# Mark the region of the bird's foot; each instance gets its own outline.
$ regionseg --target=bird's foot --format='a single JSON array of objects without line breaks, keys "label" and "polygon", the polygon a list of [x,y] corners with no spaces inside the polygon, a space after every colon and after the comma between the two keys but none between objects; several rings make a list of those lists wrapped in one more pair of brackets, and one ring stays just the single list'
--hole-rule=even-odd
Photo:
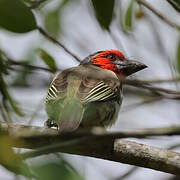
[{"label": "bird's foot", "polygon": [[49,118],[46,122],[45,120],[45,125],[44,123],[45,127],[52,128],[57,128],[58,131],[58,125],[51,120]]}]

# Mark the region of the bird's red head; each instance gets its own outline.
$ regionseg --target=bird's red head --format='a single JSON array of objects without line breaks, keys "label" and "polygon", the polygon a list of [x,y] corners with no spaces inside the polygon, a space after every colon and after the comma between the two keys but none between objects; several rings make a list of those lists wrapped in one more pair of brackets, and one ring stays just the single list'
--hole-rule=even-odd
[{"label": "bird's red head", "polygon": [[147,66],[142,63],[136,61],[128,60],[121,51],[115,50],[107,50],[103,51],[100,51],[93,54],[87,57],[83,62],[83,63],[87,63],[89,62],[94,65],[98,66],[104,69],[110,70],[119,75],[127,76],[143,69],[147,67]]},{"label": "bird's red head", "polygon": [[122,52],[115,50],[105,50],[107,51],[103,51],[98,53],[93,56],[91,60],[92,64],[99,66],[104,69],[110,70],[116,73],[118,73],[118,71],[117,66],[112,62],[116,60],[123,61],[125,58],[124,54]]}]

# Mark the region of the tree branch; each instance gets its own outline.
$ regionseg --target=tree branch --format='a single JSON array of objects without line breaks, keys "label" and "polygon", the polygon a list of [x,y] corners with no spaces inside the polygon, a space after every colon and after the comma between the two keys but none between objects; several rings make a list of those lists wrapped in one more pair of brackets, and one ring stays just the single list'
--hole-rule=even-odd
[{"label": "tree branch", "polygon": [[61,43],[48,34],[45,30],[40,27],[37,27],[37,28],[41,34],[53,43],[59,46],[66,52],[72,56],[76,61],[81,62],[80,58],[78,57],[66,47]]},{"label": "tree branch", "polygon": [[126,78],[125,83],[128,83],[126,84],[133,82],[131,81],[144,84],[149,84],[164,83],[172,83],[179,82],[180,81],[180,77],[179,76],[177,77],[170,78],[164,79],[156,79],[142,80],[135,79],[131,80],[132,79],[127,79]]},{"label": "tree branch", "polygon": [[177,24],[169,19],[165,16],[159,11],[152,6],[151,4],[144,0],[135,0],[140,4],[141,4],[145,7],[147,8],[155,14],[162,20],[172,27],[178,30],[179,32],[180,30],[180,25]]},{"label": "tree branch", "polygon": [[[127,138],[131,137],[138,138],[144,138],[150,136],[165,136],[180,135],[180,126],[177,125],[164,127],[156,128],[147,128],[135,130],[118,131],[108,132],[103,129],[105,128],[95,127],[90,130],[82,129],[72,132],[58,134],[58,131],[55,129],[43,127],[39,127],[31,126],[21,125],[10,123],[9,124],[5,123],[1,123],[0,126],[2,130],[7,131],[14,137],[19,138],[26,139],[35,138],[41,140],[41,137],[46,136],[53,140],[54,143],[59,142],[59,140],[65,140],[75,138],[85,137],[102,138],[112,138],[110,139]],[[36,147],[39,147],[38,143]],[[46,146],[46,142],[44,142],[45,144]]]},{"label": "tree branch", "polygon": [[129,162],[127,163],[129,164],[149,168],[162,171],[173,174],[180,175],[180,153],[176,153],[172,151],[167,150],[146,145],[134,142],[123,140],[117,140],[114,145],[114,156],[111,160],[119,161],[123,163]]},{"label": "tree branch", "polygon": [[180,154],[172,151],[154,147],[138,143],[132,141],[122,140],[117,140],[117,138],[132,137],[142,137],[158,135],[180,135],[180,126],[175,126],[163,128],[145,129],[134,131],[112,132],[106,132],[96,128],[91,131],[77,131],[70,133],[58,134],[57,130],[38,127],[34,127],[19,125],[8,124],[2,123],[1,129],[9,132],[10,136],[14,139],[15,144],[14,145],[15,147],[35,149],[37,150],[24,153],[23,156],[24,158],[35,157],[44,154],[59,152],[88,156],[129,164],[161,171],[173,174],[180,175]]},{"label": "tree branch", "polygon": [[[32,65],[27,63],[24,61],[17,61],[9,57],[4,51],[0,50],[0,53],[4,56],[5,60],[4,60],[6,63],[7,68],[12,70],[16,70],[15,69],[11,67],[14,66],[18,66],[26,68],[29,70],[39,70],[41,71],[52,72],[50,73],[54,72],[50,69],[45,67],[41,67],[36,65]],[[58,68],[57,70],[59,70]]]},{"label": "tree branch", "polygon": [[155,14],[162,20],[172,27],[177,29],[179,32],[180,28],[180,25],[179,25],[174,22],[173,22],[165,16],[159,11],[156,9],[150,4],[146,1],[144,0],[136,0],[139,4],[143,4],[142,5],[150,10]]},{"label": "tree branch", "polygon": [[21,61],[17,61],[10,59],[8,59],[8,64],[11,66],[20,66],[28,69],[29,70],[40,70],[53,73],[54,72],[50,69],[45,67],[41,67],[36,65],[31,65]]},{"label": "tree branch", "polygon": [[[143,88],[141,89],[146,89],[158,95],[160,95],[167,98],[175,99],[179,99],[180,97],[180,91],[173,90],[159,87],[156,87],[149,85],[149,83],[137,80],[133,79],[135,80],[126,80],[125,83],[126,85],[130,85],[136,87]],[[170,95],[172,96],[169,96]]]},{"label": "tree branch", "polygon": [[100,138],[92,139],[82,138],[78,140],[77,139],[69,141],[63,143],[59,143],[47,146],[34,151],[27,152],[23,154],[23,158],[30,158],[46,154],[58,152],[68,153],[73,154],[87,156],[92,157],[119,162],[136,166],[148,168],[173,174],[180,175],[180,154],[172,151],[159,148],[131,141],[125,140],[114,140],[106,138]]}]

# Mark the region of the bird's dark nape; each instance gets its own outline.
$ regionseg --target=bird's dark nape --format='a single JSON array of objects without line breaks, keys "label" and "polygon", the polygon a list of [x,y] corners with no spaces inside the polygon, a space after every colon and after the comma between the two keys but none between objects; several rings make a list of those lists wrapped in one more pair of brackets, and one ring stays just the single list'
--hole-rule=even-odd
[{"label": "bird's dark nape", "polygon": [[98,51],[94,53],[89,55],[82,60],[80,64],[87,64],[91,62],[91,58],[97,54],[101,53],[102,52],[104,51]]}]

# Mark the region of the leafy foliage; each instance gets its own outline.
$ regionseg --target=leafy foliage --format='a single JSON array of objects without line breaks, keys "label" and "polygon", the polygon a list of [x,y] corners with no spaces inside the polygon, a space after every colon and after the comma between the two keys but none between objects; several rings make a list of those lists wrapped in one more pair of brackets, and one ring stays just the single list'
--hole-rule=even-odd
[{"label": "leafy foliage", "polygon": [[0,93],[1,93],[3,98],[3,102],[6,108],[6,103],[8,102],[16,114],[20,115],[21,116],[23,115],[22,111],[20,109],[17,104],[17,103],[10,94],[8,90],[8,87],[4,78],[4,76],[8,74],[8,64],[6,60],[1,51],[0,52],[0,71],[1,69],[0,74],[0,85],[1,83],[0,89]]},{"label": "leafy foliage", "polygon": [[63,0],[55,7],[56,8],[47,12],[46,13],[44,19],[44,24],[47,31],[55,37],[58,37],[62,29],[61,24],[62,20],[63,20],[61,15],[62,15],[63,10],[66,5],[70,2],[73,2],[70,0]]},{"label": "leafy foliage", "polygon": [[2,74],[6,74],[7,76],[8,72],[8,68],[6,60],[5,61],[3,53],[0,49],[0,71]]},{"label": "leafy foliage", "polygon": [[57,68],[56,63],[53,57],[48,53],[44,50],[39,48],[38,51],[40,52],[40,56],[43,61],[52,71],[53,72],[55,72]]},{"label": "leafy foliage", "polygon": [[73,167],[67,162],[62,158],[52,159],[54,160],[47,159],[47,161],[46,162],[42,162],[39,160],[40,162],[37,163],[33,165],[31,165],[31,169],[35,175],[36,175],[38,180],[51,180],[49,179],[58,180],[60,179],[65,180],[81,180],[83,179]]},{"label": "leafy foliage", "polygon": [[125,19],[125,25],[127,30],[132,30],[132,26],[133,12],[133,0],[131,0],[129,4],[128,8],[126,12]]},{"label": "leafy foliage", "polygon": [[46,16],[45,17],[45,27],[47,31],[56,37],[57,37],[60,31],[60,22],[59,13],[59,9],[55,9],[55,10],[48,12]]},{"label": "leafy foliage", "polygon": [[180,0],[167,0],[174,8],[175,9],[178,11],[176,12],[180,12]]},{"label": "leafy foliage", "polygon": [[49,0],[23,0],[28,6],[29,7],[32,9],[34,9],[38,8],[44,4],[44,3],[48,1]]},{"label": "leafy foliage", "polygon": [[[12,138],[5,132],[3,132],[0,128],[0,142],[1,146],[0,151],[0,164],[2,165],[9,170],[17,174],[20,174],[29,177],[33,177],[32,173],[30,172],[29,168],[25,162],[23,161],[19,155],[15,154],[12,148],[14,143]],[[21,143],[23,142],[19,142],[17,143]]]},{"label": "leafy foliage", "polygon": [[123,32],[126,33],[127,33],[127,30],[124,24],[123,11],[122,5],[120,0],[119,4],[120,10],[120,18],[119,16],[120,22],[120,26]]},{"label": "leafy foliage", "polygon": [[36,21],[34,16],[30,9],[20,0],[0,0],[0,26],[10,31],[18,33],[23,33],[28,32],[32,30],[36,29]]},{"label": "leafy foliage", "polygon": [[109,27],[111,23],[113,16],[114,5],[115,1],[113,0],[102,0],[104,1],[96,0],[92,0],[92,2],[96,16],[98,21],[102,28],[107,29],[105,30],[109,30]]}]

